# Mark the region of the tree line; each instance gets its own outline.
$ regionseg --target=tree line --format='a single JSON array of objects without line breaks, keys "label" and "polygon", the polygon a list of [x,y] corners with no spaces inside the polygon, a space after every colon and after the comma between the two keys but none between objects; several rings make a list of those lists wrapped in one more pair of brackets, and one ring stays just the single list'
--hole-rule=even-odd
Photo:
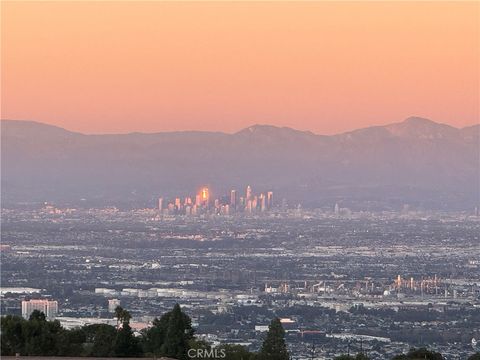
[{"label": "tree line", "polygon": [[131,314],[120,306],[115,309],[115,316],[117,320],[117,326],[102,324],[86,325],[80,328],[68,329],[63,328],[58,320],[48,321],[43,313],[37,310],[33,312],[28,320],[18,316],[7,315],[1,318],[1,355],[48,356],[121,357],[168,357],[181,360],[186,360],[215,355],[219,358],[235,360],[289,360],[290,358],[285,341],[285,332],[278,318],[272,320],[267,335],[259,352],[255,353],[248,351],[245,347],[237,345],[225,345],[215,348],[215,353],[208,342],[197,339],[189,316],[183,312],[177,303],[171,311],[154,320],[151,327],[143,330],[139,336],[135,336],[134,332],[130,325]]},{"label": "tree line", "polygon": [[[210,344],[195,337],[195,332],[192,327],[190,317],[181,310],[177,303],[172,310],[155,319],[150,327],[141,331],[140,336],[136,336],[130,325],[131,314],[120,306],[115,309],[115,316],[117,320],[117,326],[102,324],[86,325],[80,328],[68,329],[63,328],[58,320],[48,321],[43,313],[35,309],[28,320],[18,316],[7,315],[1,318],[1,355],[48,356],[121,357],[168,357],[180,360],[186,360],[198,358],[213,358],[229,360],[288,360],[292,358],[287,349],[284,330],[278,317],[272,320],[259,352],[252,352],[240,345],[223,345],[213,349]],[[441,354],[423,349],[413,349],[406,354],[397,356],[391,360],[410,360],[417,359],[444,360]],[[365,354],[358,354],[354,356],[343,355],[335,360],[369,360]],[[471,356],[468,360],[480,360],[480,353]]]}]

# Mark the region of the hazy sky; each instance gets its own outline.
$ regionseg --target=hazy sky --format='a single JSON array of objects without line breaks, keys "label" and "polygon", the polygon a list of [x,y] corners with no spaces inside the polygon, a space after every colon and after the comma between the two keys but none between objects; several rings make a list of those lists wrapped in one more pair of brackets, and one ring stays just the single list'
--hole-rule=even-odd
[{"label": "hazy sky", "polygon": [[412,114],[459,126],[477,123],[479,118],[479,2],[473,2],[222,2],[15,2],[2,1],[2,90],[2,118],[36,120],[87,133],[182,130],[215,130],[233,132],[255,123],[271,124],[328,134],[365,126],[400,121]]}]

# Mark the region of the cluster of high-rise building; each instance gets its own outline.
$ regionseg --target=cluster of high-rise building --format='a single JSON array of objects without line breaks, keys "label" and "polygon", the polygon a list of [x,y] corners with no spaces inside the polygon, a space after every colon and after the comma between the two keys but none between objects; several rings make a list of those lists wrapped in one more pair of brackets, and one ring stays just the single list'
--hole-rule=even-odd
[{"label": "cluster of high-rise building", "polygon": [[210,195],[210,191],[208,187],[204,187],[197,193],[195,197],[178,197],[171,201],[166,201],[162,196],[158,200],[158,209],[160,213],[171,215],[194,215],[209,214],[228,215],[236,213],[248,213],[265,212],[273,208],[273,192],[269,191],[265,193],[254,194],[250,185],[248,185],[244,194],[240,194],[233,188],[229,194],[219,198],[212,199]]}]

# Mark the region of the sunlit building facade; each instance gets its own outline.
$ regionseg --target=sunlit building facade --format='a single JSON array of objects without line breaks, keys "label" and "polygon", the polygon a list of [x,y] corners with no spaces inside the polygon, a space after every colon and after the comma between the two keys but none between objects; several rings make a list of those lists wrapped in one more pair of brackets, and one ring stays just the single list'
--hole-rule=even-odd
[{"label": "sunlit building facade", "polygon": [[22,301],[22,318],[28,319],[35,309],[36,310],[43,312],[48,319],[53,319],[57,316],[58,310],[58,302],[49,300],[31,300],[27,301]]}]

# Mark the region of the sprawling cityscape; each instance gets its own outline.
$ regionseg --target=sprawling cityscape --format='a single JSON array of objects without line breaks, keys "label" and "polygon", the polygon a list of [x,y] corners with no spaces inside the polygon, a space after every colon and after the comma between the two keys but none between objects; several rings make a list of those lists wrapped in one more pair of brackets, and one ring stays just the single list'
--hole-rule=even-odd
[{"label": "sprawling cityscape", "polygon": [[123,358],[161,360],[480,360],[480,50],[480,1],[221,1],[106,1],[32,1],[0,0],[1,45],[0,176],[0,356],[2,360],[114,360]]},{"label": "sprawling cityscape", "polygon": [[238,343],[252,351],[258,350],[271,319],[278,317],[285,329],[287,346],[294,359],[330,359],[342,354],[363,352],[371,359],[388,359],[413,347],[426,347],[441,352],[446,359],[465,359],[479,350],[480,328],[480,218],[477,210],[454,213],[413,210],[406,206],[396,211],[371,212],[350,210],[336,203],[325,209],[305,209],[297,205],[289,206],[286,200],[277,203],[271,190],[256,195],[252,186],[240,191],[233,190],[226,196],[213,199],[209,187],[202,187],[195,197],[160,198],[156,207],[125,210],[114,208],[64,208],[49,204],[2,210],[1,283],[1,313],[29,317],[34,310],[40,310],[50,319],[58,319],[63,327],[70,328],[91,324],[115,324],[114,309],[120,305],[132,313],[131,325],[137,335],[152,325],[152,321],[178,303],[191,318],[198,337],[216,346]]}]

